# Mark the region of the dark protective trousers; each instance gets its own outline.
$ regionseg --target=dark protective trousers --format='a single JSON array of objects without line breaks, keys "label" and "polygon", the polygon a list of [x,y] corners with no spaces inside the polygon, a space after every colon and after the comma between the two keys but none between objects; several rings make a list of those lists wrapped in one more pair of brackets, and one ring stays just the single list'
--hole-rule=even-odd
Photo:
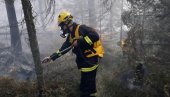
[{"label": "dark protective trousers", "polygon": [[80,89],[80,94],[81,92],[80,97],[97,97],[95,95],[97,91],[96,88],[96,77],[97,67],[95,70],[88,72],[81,72],[81,76]]}]

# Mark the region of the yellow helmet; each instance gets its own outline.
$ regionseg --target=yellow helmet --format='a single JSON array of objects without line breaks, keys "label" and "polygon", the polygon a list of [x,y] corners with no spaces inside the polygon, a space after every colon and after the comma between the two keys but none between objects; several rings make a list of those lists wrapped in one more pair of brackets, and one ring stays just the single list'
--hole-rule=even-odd
[{"label": "yellow helmet", "polygon": [[62,11],[62,13],[61,11],[58,17],[58,25],[59,25],[64,22],[66,22],[74,19],[73,18],[73,17],[70,12],[66,11]]}]

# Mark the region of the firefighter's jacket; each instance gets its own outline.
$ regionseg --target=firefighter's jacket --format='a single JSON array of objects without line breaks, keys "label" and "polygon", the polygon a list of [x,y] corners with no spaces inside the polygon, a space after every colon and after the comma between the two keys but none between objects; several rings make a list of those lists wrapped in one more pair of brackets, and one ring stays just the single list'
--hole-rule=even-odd
[{"label": "firefighter's jacket", "polygon": [[84,69],[88,68],[90,71],[89,67],[93,67],[90,69],[94,69],[98,66],[96,66],[99,57],[103,57],[104,51],[103,47],[99,38],[99,36],[97,32],[93,29],[85,25],[79,25],[75,23],[73,23],[73,28],[72,32],[68,34],[66,40],[63,44],[61,48],[56,52],[54,53],[50,56],[52,60],[54,60],[64,54],[68,52],[70,49],[61,53],[59,52],[67,48],[72,45],[75,40],[77,40],[78,44],[78,46],[74,47],[72,50],[72,52],[76,54],[76,62],[78,66],[79,69],[84,68]]}]

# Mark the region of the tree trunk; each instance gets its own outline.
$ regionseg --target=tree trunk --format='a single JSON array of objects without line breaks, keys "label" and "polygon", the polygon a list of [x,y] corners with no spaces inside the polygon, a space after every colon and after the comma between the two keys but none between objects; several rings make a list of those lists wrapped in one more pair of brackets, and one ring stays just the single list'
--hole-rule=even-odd
[{"label": "tree trunk", "polygon": [[43,30],[44,31],[45,31],[45,27],[46,29],[44,18],[45,20],[43,12],[44,7],[43,9],[43,7],[44,1],[42,0],[38,0],[39,7],[39,11],[41,22],[41,26]]},{"label": "tree trunk", "polygon": [[94,28],[97,27],[96,17],[95,6],[95,0],[88,0],[89,16],[89,26],[94,27]]},{"label": "tree trunk", "polygon": [[83,0],[79,0],[79,4],[78,4],[81,11],[81,22],[83,25],[84,21],[84,1]]},{"label": "tree trunk", "polygon": [[6,7],[8,19],[10,28],[11,41],[11,45],[13,53],[17,56],[22,52],[21,39],[19,33],[18,22],[17,21],[16,14],[14,6],[14,0],[5,0]]},{"label": "tree trunk", "polygon": [[43,73],[43,69],[41,65],[40,56],[38,44],[36,34],[35,26],[33,21],[32,10],[32,6],[30,1],[28,0],[21,0],[24,14],[25,19],[28,33],[30,44],[31,50],[33,57],[35,65],[35,67],[37,78],[37,87],[39,92],[39,96],[37,97],[43,97],[44,86]]}]

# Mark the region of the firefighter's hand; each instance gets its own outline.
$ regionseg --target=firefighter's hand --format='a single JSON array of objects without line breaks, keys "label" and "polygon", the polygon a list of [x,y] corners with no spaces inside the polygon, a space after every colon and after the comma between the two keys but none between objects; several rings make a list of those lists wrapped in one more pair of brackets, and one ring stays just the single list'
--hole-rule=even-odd
[{"label": "firefighter's hand", "polygon": [[42,61],[41,63],[49,63],[52,59],[49,57],[45,57]]},{"label": "firefighter's hand", "polygon": [[78,46],[78,43],[76,39],[73,43],[73,46],[76,47]]}]

